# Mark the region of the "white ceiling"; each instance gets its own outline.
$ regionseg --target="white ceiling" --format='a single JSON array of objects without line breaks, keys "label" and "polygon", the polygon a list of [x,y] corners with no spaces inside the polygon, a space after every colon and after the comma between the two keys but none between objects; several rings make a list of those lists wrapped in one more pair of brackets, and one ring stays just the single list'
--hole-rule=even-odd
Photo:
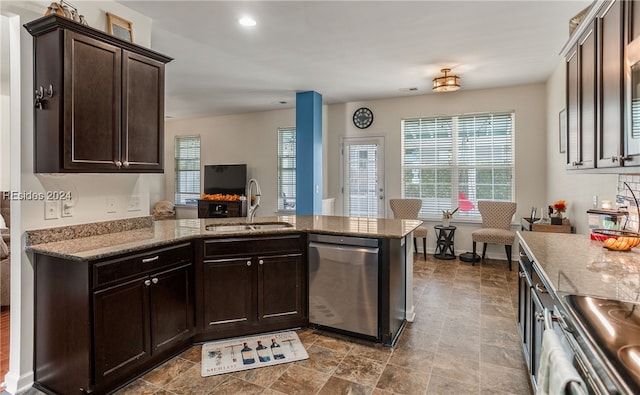
[{"label": "white ceiling", "polygon": [[[431,83],[442,67],[451,67],[461,78],[462,90],[469,90],[545,82],[560,61],[559,52],[569,36],[569,20],[592,2],[583,0],[559,1],[212,1],[121,1],[124,5],[152,18],[152,48],[175,58],[166,68],[166,116],[176,118],[242,113],[295,107],[295,92],[314,90],[321,94],[325,104],[372,100],[413,95],[431,94]],[[236,20],[248,14],[257,20],[257,27],[242,28]],[[414,86],[418,91],[405,91]]]}]

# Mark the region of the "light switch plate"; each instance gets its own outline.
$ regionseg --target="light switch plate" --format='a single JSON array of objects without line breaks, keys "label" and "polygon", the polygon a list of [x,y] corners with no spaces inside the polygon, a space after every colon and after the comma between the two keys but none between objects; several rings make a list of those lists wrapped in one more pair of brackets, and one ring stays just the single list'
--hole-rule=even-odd
[{"label": "light switch plate", "polygon": [[109,213],[115,213],[117,212],[116,207],[116,199],[112,197],[110,197],[106,199],[106,212]]},{"label": "light switch plate", "polygon": [[135,196],[131,196],[129,201],[128,210],[130,212],[136,211],[140,211],[141,210],[140,205],[140,196],[138,195],[133,195]]},{"label": "light switch plate", "polygon": [[74,204],[73,200],[69,199],[70,200],[62,200],[62,206],[61,215],[64,219],[64,217],[69,217],[73,216],[73,208]]},{"label": "light switch plate", "polygon": [[60,201],[58,200],[47,200],[49,201],[45,201],[45,220],[57,219],[60,218]]}]

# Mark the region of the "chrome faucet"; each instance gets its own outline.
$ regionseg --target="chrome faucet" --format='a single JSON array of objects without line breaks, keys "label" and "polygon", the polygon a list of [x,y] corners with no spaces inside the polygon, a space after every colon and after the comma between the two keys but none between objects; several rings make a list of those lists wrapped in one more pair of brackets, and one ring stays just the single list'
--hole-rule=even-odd
[{"label": "chrome faucet", "polygon": [[[255,215],[255,213],[259,206],[260,202],[261,190],[257,180],[252,178],[248,182],[246,188],[246,198],[248,199],[247,218],[247,223],[252,223]],[[256,194],[252,195],[252,188],[255,184],[255,193]],[[255,197],[255,203],[253,197],[251,196]]]}]

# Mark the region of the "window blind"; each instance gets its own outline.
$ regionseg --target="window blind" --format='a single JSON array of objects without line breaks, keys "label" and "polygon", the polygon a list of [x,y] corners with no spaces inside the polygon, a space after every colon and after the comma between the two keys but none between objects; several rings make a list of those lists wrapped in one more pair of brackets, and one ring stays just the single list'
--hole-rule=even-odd
[{"label": "window blind", "polygon": [[480,114],[440,117],[407,119],[402,121],[403,150],[402,155],[402,182],[403,196],[407,198],[419,198],[423,200],[420,217],[424,218],[433,217],[441,218],[443,210],[459,209],[455,216],[466,218],[480,218],[476,204],[478,200],[512,200],[514,192],[513,126],[514,113],[501,113],[499,114]]},{"label": "window blind", "polygon": [[200,136],[176,136],[175,141],[175,204],[180,205],[197,205],[197,201],[200,197]]},{"label": "window blind", "polygon": [[278,186],[277,190],[278,196],[278,210],[285,211],[295,211],[296,205],[296,128],[279,128],[277,132],[278,136],[278,150],[277,154],[278,160],[277,174]]}]

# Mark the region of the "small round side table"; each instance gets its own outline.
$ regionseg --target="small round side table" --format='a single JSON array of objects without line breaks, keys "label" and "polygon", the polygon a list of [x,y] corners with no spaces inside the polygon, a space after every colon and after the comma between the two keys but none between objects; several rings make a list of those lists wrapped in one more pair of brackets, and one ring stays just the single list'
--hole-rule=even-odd
[{"label": "small round side table", "polygon": [[435,225],[434,228],[437,233],[436,249],[434,254],[434,258],[448,260],[455,259],[456,257],[454,250],[454,237],[456,228],[455,226],[451,226]]}]

